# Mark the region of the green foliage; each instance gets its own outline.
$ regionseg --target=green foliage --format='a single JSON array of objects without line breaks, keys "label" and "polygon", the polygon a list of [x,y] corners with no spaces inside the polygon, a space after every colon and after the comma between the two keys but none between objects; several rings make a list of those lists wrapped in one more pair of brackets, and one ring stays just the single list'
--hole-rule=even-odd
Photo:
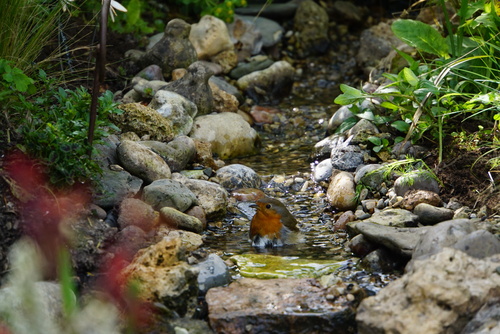
[{"label": "green foliage", "polygon": [[[22,150],[31,156],[39,159],[48,167],[51,183],[58,185],[70,185],[75,182],[89,180],[92,176],[101,172],[100,168],[95,161],[88,159],[87,154],[91,148],[86,144],[89,118],[88,114],[91,97],[87,90],[83,88],[79,88],[74,91],[59,88],[53,96],[40,96],[34,105],[34,114],[31,122],[28,122],[21,127],[23,138]],[[112,93],[107,90],[99,99],[98,118],[96,122],[95,142],[99,144],[99,140],[108,135],[106,128],[118,130],[107,118],[110,112],[121,112],[114,106]]]},{"label": "green foliage", "polygon": [[[13,67],[6,60],[0,60],[0,85],[3,89],[0,95],[0,109],[7,115],[13,127],[17,129],[22,136],[19,148],[32,157],[40,159],[49,172],[51,182],[58,185],[69,185],[75,182],[87,180],[100,171],[98,164],[88,158],[87,154],[91,148],[86,143],[87,136],[89,108],[91,96],[85,88],[79,88],[74,91],[56,87],[53,81],[49,79],[44,71],[40,70],[39,76],[36,82],[24,74],[20,69]],[[108,119],[108,114],[122,112],[114,105],[112,92],[107,91],[99,99],[99,109],[95,135],[97,142],[108,134],[106,129],[119,130]],[[27,93],[35,93],[40,92],[27,98]]]},{"label": "green foliage", "polygon": [[187,13],[203,16],[204,15],[211,15],[216,17],[228,23],[232,22],[234,18],[234,9],[237,7],[243,7],[247,6],[247,0],[226,0],[222,1],[206,0],[175,0],[176,3],[182,6],[184,11]]},{"label": "green foliage", "polygon": [[449,57],[448,46],[447,42],[436,29],[420,21],[408,20],[398,20],[393,23],[391,27],[394,34],[407,44],[416,48],[424,52],[430,53],[440,57],[447,58]]},{"label": "green foliage", "polygon": [[366,139],[374,145],[375,146],[371,149],[375,152],[379,152],[383,149],[389,146],[389,142],[388,139],[374,136],[371,136]]},{"label": "green foliage", "polygon": [[[366,99],[377,101],[380,107],[374,120],[384,120],[399,132],[407,134],[407,139],[419,140],[425,135],[427,139],[438,142],[441,155],[443,148],[443,139],[453,131],[449,121],[455,119],[465,121],[471,118],[478,118],[498,123],[500,108],[498,93],[500,78],[500,20],[493,2],[482,0],[473,2],[461,1],[461,7],[457,11],[460,17],[460,25],[454,28],[449,20],[444,24],[450,33],[446,38],[441,36],[440,32],[424,23],[410,20],[396,20],[391,27],[398,37],[421,52],[424,59],[419,61],[399,51],[397,53],[409,63],[398,74],[384,73],[388,83],[370,94],[345,85],[341,85],[342,94],[335,99],[337,104],[351,105],[350,110],[359,117],[359,106]],[[382,149],[383,142],[376,142],[374,147]],[[443,6],[445,1],[440,0]]]},{"label": "green foliage", "polygon": [[[108,23],[110,29],[119,33],[132,33],[138,35],[150,34],[154,32],[158,32],[164,30],[164,24],[159,18],[159,13],[146,2],[141,0],[129,0],[120,2],[127,10],[127,12],[121,13],[115,18],[114,22],[110,20]],[[147,12],[153,16],[154,22],[147,22],[143,17]]]}]

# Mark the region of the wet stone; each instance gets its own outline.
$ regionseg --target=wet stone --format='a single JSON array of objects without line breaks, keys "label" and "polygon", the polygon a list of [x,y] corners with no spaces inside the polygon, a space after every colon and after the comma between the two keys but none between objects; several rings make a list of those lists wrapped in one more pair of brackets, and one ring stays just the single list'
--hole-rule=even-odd
[{"label": "wet stone", "polygon": [[199,264],[198,267],[200,271],[198,277],[198,285],[201,292],[205,292],[209,290],[208,289],[229,284],[230,280],[230,274],[228,269],[225,263],[218,255],[214,254],[210,254],[207,259]]},{"label": "wet stone", "polygon": [[206,298],[209,310],[209,319],[212,329],[218,333],[261,333],[265,332],[280,333],[288,333],[292,332],[301,333],[354,333],[352,321],[354,314],[345,292],[333,301],[327,299],[330,289],[324,289],[316,279],[274,279],[266,280],[243,278],[223,288],[213,288],[208,291]]}]

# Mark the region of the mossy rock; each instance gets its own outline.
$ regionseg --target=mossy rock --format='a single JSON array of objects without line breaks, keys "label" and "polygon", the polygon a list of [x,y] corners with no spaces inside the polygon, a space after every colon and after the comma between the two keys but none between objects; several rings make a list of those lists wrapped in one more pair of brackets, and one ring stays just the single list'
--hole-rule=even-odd
[{"label": "mossy rock", "polygon": [[171,141],[174,137],[173,125],[170,120],[165,118],[155,110],[139,103],[129,103],[118,106],[124,113],[118,114],[112,114],[110,117],[111,121],[116,125],[124,132],[133,132],[142,138],[146,136],[150,138],[147,139],[166,142]]}]

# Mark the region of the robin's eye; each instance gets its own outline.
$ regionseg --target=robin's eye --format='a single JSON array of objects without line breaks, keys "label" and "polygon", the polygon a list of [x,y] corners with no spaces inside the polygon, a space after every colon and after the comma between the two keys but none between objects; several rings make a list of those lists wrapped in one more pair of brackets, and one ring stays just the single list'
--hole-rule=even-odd
[{"label": "robin's eye", "polygon": [[266,204],[266,208],[269,209],[271,208],[271,204]]}]

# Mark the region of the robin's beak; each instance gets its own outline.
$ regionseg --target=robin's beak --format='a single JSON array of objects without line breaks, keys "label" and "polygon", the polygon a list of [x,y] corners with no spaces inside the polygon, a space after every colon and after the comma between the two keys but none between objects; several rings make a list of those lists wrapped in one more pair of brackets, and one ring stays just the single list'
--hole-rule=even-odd
[{"label": "robin's beak", "polygon": [[257,210],[258,206],[255,202],[254,204],[248,205],[252,208],[256,208]]}]

